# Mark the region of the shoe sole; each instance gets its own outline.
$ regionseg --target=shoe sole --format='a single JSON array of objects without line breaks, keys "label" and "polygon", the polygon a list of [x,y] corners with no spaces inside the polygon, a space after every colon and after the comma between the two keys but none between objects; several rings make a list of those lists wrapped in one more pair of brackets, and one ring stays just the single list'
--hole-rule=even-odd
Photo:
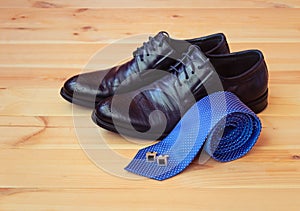
[{"label": "shoe sole", "polygon": [[61,88],[60,93],[61,96],[66,100],[71,103],[81,106],[89,108],[94,109],[97,104],[97,101],[95,102],[87,100],[82,100],[75,98],[74,98],[64,91],[64,88]]},{"label": "shoe sole", "polygon": [[[267,107],[268,103],[268,89],[262,96],[255,100],[248,103],[247,104],[248,107],[256,114],[261,112]],[[150,134],[144,133],[143,135],[139,135],[139,134],[135,132],[131,133],[129,128],[121,127],[123,126],[117,126],[123,129],[122,131],[122,135],[123,135],[136,138],[145,139],[154,139],[150,137],[156,137],[160,136],[160,137],[156,139],[159,140],[164,138],[169,134],[167,133],[163,133],[162,135],[158,134]],[[106,122],[100,119],[97,115],[95,111],[93,111],[92,116],[92,120],[99,126],[103,128],[112,132],[119,133],[115,127],[112,123]]]}]

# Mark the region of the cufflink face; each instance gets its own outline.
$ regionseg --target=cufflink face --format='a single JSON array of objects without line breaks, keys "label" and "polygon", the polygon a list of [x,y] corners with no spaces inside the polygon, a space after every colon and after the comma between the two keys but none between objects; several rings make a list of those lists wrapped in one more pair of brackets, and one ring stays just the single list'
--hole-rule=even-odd
[{"label": "cufflink face", "polygon": [[157,157],[157,162],[159,166],[167,166],[168,162],[168,157],[170,156],[166,155],[160,155],[158,156]]},{"label": "cufflink face", "polygon": [[156,156],[157,152],[147,152],[146,155],[146,161],[149,162],[154,162],[156,160]]}]

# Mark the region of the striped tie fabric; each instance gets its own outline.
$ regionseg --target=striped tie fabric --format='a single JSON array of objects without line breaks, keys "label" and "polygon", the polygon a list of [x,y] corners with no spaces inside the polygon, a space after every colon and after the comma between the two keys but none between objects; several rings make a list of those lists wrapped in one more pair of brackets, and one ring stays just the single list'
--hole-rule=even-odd
[{"label": "striped tie fabric", "polygon": [[220,162],[228,162],[239,158],[245,155],[253,147],[257,140],[261,130],[261,123],[258,117],[243,103],[233,93],[227,92],[216,92],[205,97],[193,105],[185,114],[168,136],[156,144],[139,150],[134,158],[125,169],[130,172],[146,177],[158,180],[164,180],[174,176],[183,171],[194,159],[201,149],[205,150],[211,157]]}]

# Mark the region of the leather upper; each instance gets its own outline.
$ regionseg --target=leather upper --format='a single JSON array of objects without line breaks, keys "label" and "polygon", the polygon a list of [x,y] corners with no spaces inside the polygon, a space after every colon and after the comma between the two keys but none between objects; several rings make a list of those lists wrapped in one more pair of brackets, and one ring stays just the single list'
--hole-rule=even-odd
[{"label": "leather upper", "polygon": [[221,33],[212,35],[205,37],[186,40],[177,40],[170,38],[165,32],[161,32],[152,38],[150,37],[148,42],[134,52],[134,57],[129,61],[121,65],[110,68],[109,69],[80,74],[72,77],[66,81],[62,89],[65,95],[84,101],[98,101],[102,99],[113,95],[122,83],[122,88],[118,92],[127,92],[147,85],[163,76],[159,74],[150,74],[148,78],[146,73],[143,77],[143,82],[139,86],[136,82],[137,78],[140,78],[140,74],[144,74],[149,69],[159,69],[164,71],[169,69],[170,65],[174,64],[183,51],[184,53],[190,44],[194,44],[200,46],[204,53],[209,54],[217,54],[228,53],[229,51],[225,36]]},{"label": "leather upper", "polygon": [[[218,91],[229,91],[235,94],[247,105],[258,99],[267,92],[268,80],[268,71],[262,53],[257,50],[252,50],[229,54],[219,55],[211,55],[207,57],[196,47],[190,47],[189,52],[183,55],[183,59],[169,69],[172,73],[153,83],[137,90],[110,97],[101,101],[96,108],[95,115],[102,121],[126,128],[131,124],[137,131],[144,132],[150,129],[160,131],[166,121],[165,133],[170,132],[186,111],[197,101],[206,95]],[[154,111],[158,113],[151,116]]]},{"label": "leather upper", "polygon": [[268,89],[268,70],[262,52],[258,50],[248,50],[240,52],[224,55],[215,55],[209,58],[211,62],[215,68],[221,80],[225,90],[236,94],[240,98],[242,102],[249,106],[252,102],[256,100],[266,93]]}]

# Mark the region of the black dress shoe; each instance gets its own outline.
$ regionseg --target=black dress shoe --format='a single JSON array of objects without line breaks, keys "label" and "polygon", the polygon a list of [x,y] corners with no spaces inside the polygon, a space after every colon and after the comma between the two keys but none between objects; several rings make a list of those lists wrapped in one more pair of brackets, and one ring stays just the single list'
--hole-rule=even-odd
[{"label": "black dress shoe", "polygon": [[[121,83],[122,85],[122,91],[125,92],[131,91],[151,83],[160,78],[164,76],[160,74],[143,75],[143,83],[139,84],[135,83],[138,74],[142,74],[146,72],[150,69],[169,70],[170,65],[174,64],[181,54],[187,50],[188,46],[192,44],[200,47],[205,54],[217,54],[228,53],[229,51],[228,45],[224,34],[220,33],[204,37],[186,40],[177,40],[170,38],[166,32],[160,32],[154,38],[150,37],[148,42],[144,43],[142,47],[138,48],[133,54],[134,57],[129,61],[119,66],[116,66],[109,69],[86,73],[74,76],[67,80],[62,88],[60,93],[63,98],[72,103],[93,108],[102,99],[113,95]],[[126,78],[127,85],[122,84]]]},{"label": "black dress shoe", "polygon": [[[169,69],[174,73],[166,76],[143,88],[130,92],[118,95],[102,100],[97,106],[92,115],[94,122],[100,126],[111,131],[118,132],[124,135],[150,139],[159,139],[167,136],[183,115],[195,102],[208,94],[218,91],[230,91],[236,95],[251,109],[256,113],[260,112],[267,106],[268,86],[268,72],[263,55],[259,50],[250,50],[229,54],[210,56],[208,58],[196,47],[194,46],[189,48],[189,52],[183,55],[183,59]],[[159,110],[163,115],[155,114],[150,116],[151,112]]]}]

